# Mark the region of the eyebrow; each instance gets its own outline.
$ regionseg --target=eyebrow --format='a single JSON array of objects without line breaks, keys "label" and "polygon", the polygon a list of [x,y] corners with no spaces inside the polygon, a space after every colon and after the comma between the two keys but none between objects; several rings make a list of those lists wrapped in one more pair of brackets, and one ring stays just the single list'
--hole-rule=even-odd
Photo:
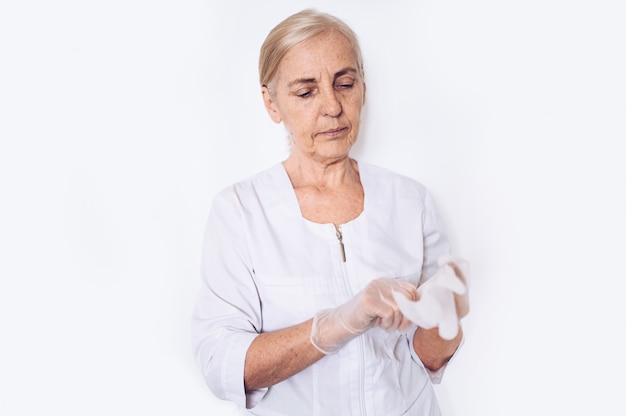
[{"label": "eyebrow", "polygon": [[[316,83],[318,79],[314,78],[299,78],[292,81],[288,84],[288,87],[292,87],[299,84],[307,84]],[[357,73],[356,69],[352,67],[347,67],[339,71],[334,74],[334,79],[335,79],[344,75],[348,74]]]}]

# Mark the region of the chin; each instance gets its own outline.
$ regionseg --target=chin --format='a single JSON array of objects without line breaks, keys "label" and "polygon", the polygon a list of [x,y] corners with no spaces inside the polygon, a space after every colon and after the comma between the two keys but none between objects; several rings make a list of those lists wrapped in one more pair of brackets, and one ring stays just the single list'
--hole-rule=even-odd
[{"label": "chin", "polygon": [[345,145],[329,148],[324,148],[322,149],[318,148],[313,154],[315,158],[319,159],[334,160],[336,161],[344,159],[348,157],[352,146],[350,145]]}]

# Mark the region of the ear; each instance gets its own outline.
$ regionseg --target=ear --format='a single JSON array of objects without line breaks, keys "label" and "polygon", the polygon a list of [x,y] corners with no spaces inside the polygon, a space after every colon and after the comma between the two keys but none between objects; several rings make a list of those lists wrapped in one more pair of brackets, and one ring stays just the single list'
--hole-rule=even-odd
[{"label": "ear", "polygon": [[282,123],[282,118],[279,110],[274,99],[272,97],[269,90],[266,86],[262,86],[262,95],[265,107],[271,119],[276,123]]}]

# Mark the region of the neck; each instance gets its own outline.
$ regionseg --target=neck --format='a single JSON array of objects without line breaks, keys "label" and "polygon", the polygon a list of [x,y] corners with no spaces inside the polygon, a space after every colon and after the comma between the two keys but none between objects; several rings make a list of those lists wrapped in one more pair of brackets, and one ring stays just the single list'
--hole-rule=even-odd
[{"label": "neck", "polygon": [[346,157],[338,160],[328,161],[320,161],[305,157],[298,157],[292,154],[283,163],[294,187],[295,188],[312,186],[318,188],[336,188],[350,183],[359,182],[358,165],[353,159]]}]

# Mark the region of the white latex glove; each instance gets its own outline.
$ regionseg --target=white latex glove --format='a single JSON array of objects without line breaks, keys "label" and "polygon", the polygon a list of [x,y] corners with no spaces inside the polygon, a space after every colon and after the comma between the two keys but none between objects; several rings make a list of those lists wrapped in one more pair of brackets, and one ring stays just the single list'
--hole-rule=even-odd
[{"label": "white latex glove", "polygon": [[400,292],[394,292],[393,296],[404,316],[419,326],[428,329],[438,327],[440,337],[447,340],[454,339],[458,333],[458,324],[460,319],[467,315],[469,311],[469,302],[467,284],[469,273],[469,262],[457,257],[443,256],[438,259],[439,269],[435,275],[418,288],[419,300],[413,301]]},{"label": "white latex glove", "polygon": [[310,341],[317,349],[325,354],[332,354],[342,347],[347,342],[371,328],[376,326],[389,331],[395,330],[406,331],[414,324],[400,312],[392,293],[397,293],[405,301],[418,299],[417,289],[411,284],[405,281],[389,278],[381,278],[372,281],[348,302],[336,308],[320,311],[313,319]]}]

